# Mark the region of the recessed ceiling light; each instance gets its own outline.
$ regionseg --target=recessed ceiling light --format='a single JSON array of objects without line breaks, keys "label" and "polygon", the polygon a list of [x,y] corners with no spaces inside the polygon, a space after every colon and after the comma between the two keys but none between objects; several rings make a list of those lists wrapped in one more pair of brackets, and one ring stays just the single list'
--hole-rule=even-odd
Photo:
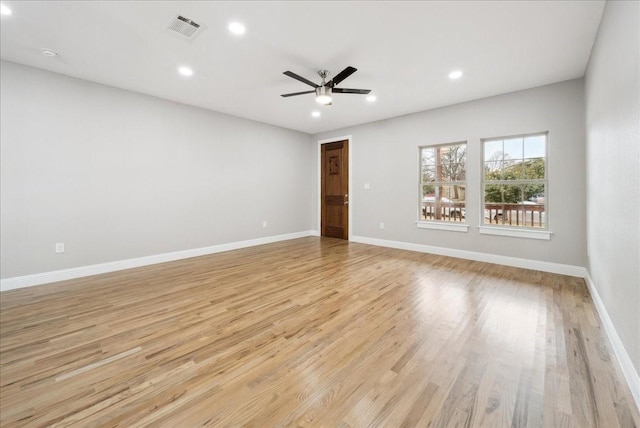
[{"label": "recessed ceiling light", "polygon": [[228,29],[233,33],[239,35],[241,35],[245,33],[246,29],[244,25],[238,22],[233,22],[229,24]]},{"label": "recessed ceiling light", "polygon": [[194,73],[192,69],[188,67],[184,66],[180,66],[182,67],[179,67],[178,71],[181,75],[189,77],[193,75]]},{"label": "recessed ceiling light", "polygon": [[58,53],[54,51],[49,49],[43,48],[41,51],[42,55],[49,57],[53,57],[58,56]]},{"label": "recessed ceiling light", "polygon": [[366,100],[369,102],[375,102],[377,98],[375,95],[370,95],[366,97]]},{"label": "recessed ceiling light", "polygon": [[316,118],[321,116],[321,113],[318,111],[314,111],[311,113],[312,117],[316,117]]},{"label": "recessed ceiling light", "polygon": [[13,15],[12,14],[12,10],[3,4],[0,4],[0,15],[5,16]]},{"label": "recessed ceiling light", "polygon": [[449,73],[449,78],[454,80],[459,78],[462,77],[463,73],[461,70],[455,70]]}]

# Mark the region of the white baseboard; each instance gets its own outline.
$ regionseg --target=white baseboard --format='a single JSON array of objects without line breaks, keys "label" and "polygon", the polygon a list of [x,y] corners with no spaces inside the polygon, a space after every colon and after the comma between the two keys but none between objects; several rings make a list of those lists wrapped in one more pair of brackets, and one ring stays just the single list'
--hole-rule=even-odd
[{"label": "white baseboard", "polygon": [[585,281],[592,297],[594,304],[599,315],[605,332],[608,337],[623,374],[633,396],[636,406],[640,411],[640,377],[633,364],[616,330],[603,302],[600,297],[596,287],[588,271],[585,268]]},{"label": "white baseboard", "polygon": [[503,265],[566,275],[584,278],[585,274],[585,267],[518,258],[506,256],[462,250],[411,243],[378,239],[358,236],[353,236],[351,241],[360,243],[433,254]]},{"label": "white baseboard", "polygon": [[272,236],[211,246],[174,252],[117,261],[35,274],[4,279],[0,280],[0,291],[5,291],[83,277],[116,271],[161,263],[206,255],[265,244],[311,236],[317,236],[317,231],[310,230],[301,232]]}]

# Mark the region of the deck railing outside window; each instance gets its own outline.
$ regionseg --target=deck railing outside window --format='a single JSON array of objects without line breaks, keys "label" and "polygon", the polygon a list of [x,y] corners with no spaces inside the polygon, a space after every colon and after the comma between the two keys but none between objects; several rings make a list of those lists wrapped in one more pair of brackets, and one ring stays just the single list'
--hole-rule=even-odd
[{"label": "deck railing outside window", "polygon": [[546,228],[546,221],[545,204],[531,203],[533,204],[485,204],[484,224],[489,224],[506,225],[526,227],[533,227]]},{"label": "deck railing outside window", "polygon": [[422,202],[422,220],[430,220],[453,221],[464,222],[466,214],[465,206],[465,202],[453,202],[449,203],[443,202]]}]

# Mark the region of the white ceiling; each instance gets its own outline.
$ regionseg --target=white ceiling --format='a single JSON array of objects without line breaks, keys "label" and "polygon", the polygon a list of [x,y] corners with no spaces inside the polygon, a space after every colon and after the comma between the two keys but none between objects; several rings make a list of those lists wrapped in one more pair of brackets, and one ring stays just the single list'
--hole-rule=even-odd
[{"label": "white ceiling", "polygon": [[[321,2],[59,1],[2,1],[14,14],[2,17],[0,43],[2,59],[308,133],[315,133],[368,122],[583,76],[604,7],[604,1],[541,1]],[[349,64],[359,70],[339,86],[371,89],[379,100],[369,104],[362,95],[335,94],[333,107],[317,106],[312,94],[282,99],[280,94],[307,90],[311,87],[281,74],[288,69],[318,83],[317,70],[326,68],[335,75]],[[205,28],[193,41],[184,41],[164,29],[177,13],[201,23]],[[229,21],[243,21],[248,31],[241,37],[227,31]],[[175,70],[181,65],[189,65],[196,71],[192,79],[179,76]],[[446,77],[452,69],[462,69],[465,75],[455,82]],[[56,50],[60,56],[52,58],[41,55],[41,48]],[[311,118],[312,110],[321,110],[321,118]]]}]

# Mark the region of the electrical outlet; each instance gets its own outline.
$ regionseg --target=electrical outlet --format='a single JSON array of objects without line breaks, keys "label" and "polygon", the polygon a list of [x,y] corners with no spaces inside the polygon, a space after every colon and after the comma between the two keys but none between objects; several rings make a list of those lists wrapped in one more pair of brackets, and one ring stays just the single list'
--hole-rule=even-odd
[{"label": "electrical outlet", "polygon": [[265,219],[262,223],[262,227],[265,228],[267,227],[267,222]]},{"label": "electrical outlet", "polygon": [[365,190],[369,190],[370,188],[370,183],[364,183],[364,188]]},{"label": "electrical outlet", "polygon": [[384,229],[385,227],[384,222],[380,222],[380,226],[379,224],[380,229]]},{"label": "electrical outlet", "polygon": [[56,243],[55,246],[55,253],[64,253],[64,243]]}]

